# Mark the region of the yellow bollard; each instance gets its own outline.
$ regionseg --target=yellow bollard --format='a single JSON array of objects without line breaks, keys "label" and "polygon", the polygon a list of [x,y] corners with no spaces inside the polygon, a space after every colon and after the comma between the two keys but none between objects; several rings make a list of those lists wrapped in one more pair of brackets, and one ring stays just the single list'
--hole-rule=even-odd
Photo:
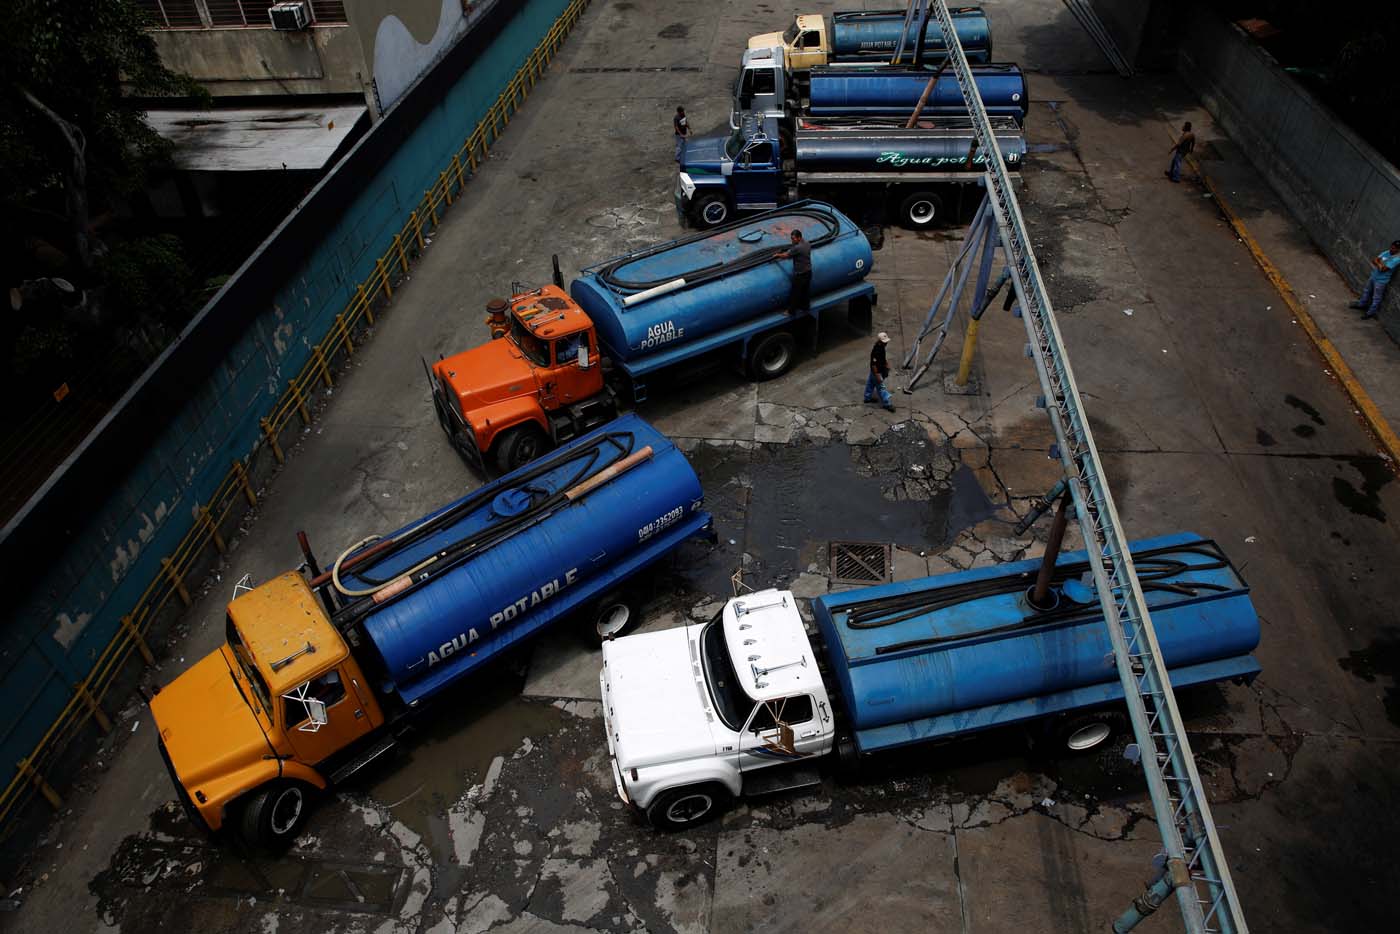
[{"label": "yellow bollard", "polygon": [[139,652],[147,666],[153,665],[155,661],[151,650],[133,621],[132,616],[128,614],[121,617],[120,622],[127,635]]},{"label": "yellow bollard", "polygon": [[956,385],[960,387],[967,385],[969,378],[976,347],[977,333],[980,323],[980,319],[971,319],[968,325],[956,378]]},{"label": "yellow bollard", "polygon": [[30,780],[55,811],[61,810],[63,806],[62,800],[55,790],[47,782],[43,777],[30,763],[28,759],[21,759],[18,763],[18,770]]},{"label": "yellow bollard", "polygon": [[[250,506],[254,508],[257,504],[257,496],[250,483],[245,466],[241,460],[234,459],[232,468],[237,477],[240,486]],[[266,426],[265,418],[262,423]]]}]

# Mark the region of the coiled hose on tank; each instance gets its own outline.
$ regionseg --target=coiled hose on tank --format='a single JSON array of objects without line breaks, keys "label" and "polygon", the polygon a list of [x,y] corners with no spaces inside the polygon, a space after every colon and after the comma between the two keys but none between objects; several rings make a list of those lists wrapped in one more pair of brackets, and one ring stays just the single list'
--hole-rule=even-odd
[{"label": "coiled hose on tank", "polygon": [[[355,570],[356,576],[370,584],[368,588],[348,588],[340,578],[342,566],[355,552],[382,539],[378,536],[368,537],[342,553],[331,567],[331,580],[338,591],[350,597],[370,598],[398,580],[433,568],[427,579],[449,570],[537,521],[562,503],[566,493],[593,472],[605,445],[611,445],[619,451],[619,460],[628,456],[635,447],[635,435],[627,430],[607,433],[589,444],[541,460],[526,468],[515,488],[545,497],[524,511],[450,543],[414,566],[385,578],[375,578],[364,572],[458,519],[499,495],[501,491],[488,487],[475,493],[451,508],[393,537],[389,545],[363,568]],[[570,479],[551,490],[529,485],[529,481],[558,468],[563,463],[580,458],[587,460]],[[342,609],[341,613],[353,618],[363,615],[361,600]]]},{"label": "coiled hose on tank", "polygon": [[724,227],[645,249],[613,261],[599,268],[596,275],[599,280],[614,290],[644,291],[684,278],[687,288],[763,265],[774,260],[772,255],[785,249],[787,245],[768,247],[728,262],[715,263],[692,270],[673,274],[662,280],[638,281],[621,279],[616,274],[617,269],[659,253],[671,250],[678,246],[706,239],[720,233],[767,218],[778,216],[799,216],[809,218],[822,224],[825,229],[821,235],[809,241],[814,249],[835,239],[840,233],[839,224],[831,213],[814,208],[793,207],[758,218],[752,218]]},{"label": "coiled hose on tank", "polygon": [[[1024,588],[1024,581],[1018,576],[978,581],[946,587],[935,587],[889,597],[877,598],[852,605],[846,616],[846,626],[859,630],[880,628],[983,597],[1017,592]],[[1168,591],[1190,596],[1201,590],[1226,591],[1228,587],[1206,581],[1168,581],[1164,579],[1189,571],[1213,570],[1228,566],[1228,561],[1214,541],[1194,545],[1167,546],[1133,554],[1142,591]],[[1095,613],[1076,606],[1036,613],[1016,623],[979,631],[978,635],[991,634],[1049,622],[1091,617]],[[877,649],[878,654],[965,638],[972,633],[958,633],[899,643]],[[1060,584],[1090,570],[1088,561],[1056,566],[1052,580]],[[1199,555],[1213,560],[1196,564],[1180,560],[1160,559],[1161,555],[1184,554]]]}]

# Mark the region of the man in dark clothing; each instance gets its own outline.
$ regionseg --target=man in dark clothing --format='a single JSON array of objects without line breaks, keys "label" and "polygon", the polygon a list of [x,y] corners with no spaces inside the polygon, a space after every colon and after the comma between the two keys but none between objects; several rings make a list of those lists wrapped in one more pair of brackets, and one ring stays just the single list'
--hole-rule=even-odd
[{"label": "man in dark clothing", "polygon": [[792,230],[791,235],[791,245],[788,249],[777,254],[780,259],[792,258],[793,262],[793,273],[788,305],[788,314],[809,311],[810,287],[812,270],[811,261],[811,245],[804,238],[800,230]]},{"label": "man in dark clothing", "polygon": [[890,371],[886,355],[886,345],[891,341],[887,332],[880,332],[870,354],[870,364],[864,396],[864,402],[869,403],[879,401],[887,411],[895,411],[890,393],[884,384]]},{"label": "man in dark clothing", "polygon": [[1169,169],[1164,173],[1170,180],[1175,183],[1180,181],[1182,163],[1186,155],[1194,151],[1195,139],[1191,122],[1184,122],[1182,136],[1171,148],[1172,158]]},{"label": "man in dark clothing", "polygon": [[688,121],[683,107],[678,106],[673,121],[673,126],[675,141],[675,161],[681,164],[684,153],[685,140],[689,133]]}]

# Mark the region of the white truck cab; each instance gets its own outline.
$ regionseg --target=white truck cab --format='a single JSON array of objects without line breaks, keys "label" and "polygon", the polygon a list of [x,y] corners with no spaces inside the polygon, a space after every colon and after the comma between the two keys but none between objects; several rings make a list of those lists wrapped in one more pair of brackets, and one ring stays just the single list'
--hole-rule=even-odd
[{"label": "white truck cab", "polygon": [[711,622],[622,638],[604,643],[601,682],[605,730],[616,783],[621,799],[643,811],[655,827],[678,830],[700,822],[722,809],[760,771],[809,763],[833,749],[835,729],[833,710],[793,595],[789,591],[767,590],[732,599]]}]

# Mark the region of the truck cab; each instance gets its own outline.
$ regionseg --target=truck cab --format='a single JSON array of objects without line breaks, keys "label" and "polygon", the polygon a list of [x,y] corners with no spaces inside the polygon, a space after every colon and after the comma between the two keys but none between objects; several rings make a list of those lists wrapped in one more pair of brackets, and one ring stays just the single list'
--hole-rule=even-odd
[{"label": "truck cab", "polygon": [[726,134],[713,134],[688,140],[682,160],[675,196],[678,210],[699,228],[713,227],[731,220],[735,211],[772,209],[786,198],[777,119],[771,116],[744,114],[739,127]]},{"label": "truck cab", "polygon": [[431,367],[430,382],[439,423],[460,453],[475,466],[484,468],[490,456],[503,474],[518,468],[547,450],[613,418],[617,409],[604,383],[596,331],[591,320],[560,286],[549,285],[514,295],[509,302],[506,333],[500,338],[435,362]]},{"label": "truck cab", "polygon": [[784,118],[789,110],[789,85],[782,49],[777,47],[748,48],[742,55],[740,68],[734,86],[729,128],[738,129],[743,113],[753,113],[761,117]]},{"label": "truck cab", "polygon": [[272,847],[295,836],[309,809],[310,797],[329,785],[332,768],[386,721],[385,715],[359,663],[300,573],[288,572],[237,597],[227,608],[225,643],[151,698],[150,707],[156,725],[160,750],[184,804],[196,821],[217,832],[235,815],[246,837]]},{"label": "truck cab", "polygon": [[818,14],[798,14],[785,31],[761,34],[749,38],[748,49],[762,49],[775,48],[781,52],[787,68],[793,71],[805,70],[816,65],[827,64],[831,47],[828,39],[826,19]]},{"label": "truck cab", "polygon": [[832,751],[836,729],[833,710],[793,595],[789,591],[765,590],[733,600],[709,623],[627,637],[604,644],[600,679],[606,735],[617,789],[622,799],[640,810],[658,827],[677,830],[705,820],[776,767],[805,765]]}]

